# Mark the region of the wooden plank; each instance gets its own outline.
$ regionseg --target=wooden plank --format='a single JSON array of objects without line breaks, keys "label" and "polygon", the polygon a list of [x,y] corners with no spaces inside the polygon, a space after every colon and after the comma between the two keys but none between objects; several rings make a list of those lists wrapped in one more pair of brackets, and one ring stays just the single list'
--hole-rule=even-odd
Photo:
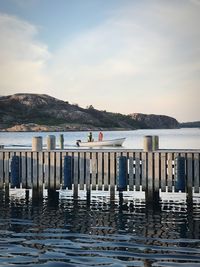
[{"label": "wooden plank", "polygon": [[142,152],[142,190],[146,191],[147,185],[147,154],[146,152]]},{"label": "wooden plank", "polygon": [[175,193],[175,166],[176,158],[180,156],[178,152],[175,152],[174,154],[174,158],[173,171],[173,178],[172,183],[174,190]]},{"label": "wooden plank", "polygon": [[26,188],[28,189],[32,188],[32,152],[27,152],[27,177]]},{"label": "wooden plank", "polygon": [[55,188],[56,190],[60,189],[61,179],[61,159],[62,153],[60,152],[56,152],[56,164],[55,169],[56,167],[55,182]]},{"label": "wooden plank", "polygon": [[135,154],[135,179],[136,191],[139,191],[140,189],[140,154],[141,153],[137,152]]},{"label": "wooden plank", "polygon": [[159,192],[160,184],[160,154],[159,152],[155,152],[154,155],[154,190],[155,192]]},{"label": "wooden plank", "polygon": [[43,177],[44,179],[43,174],[44,176],[43,172],[44,168],[43,162],[43,158],[44,152],[38,152],[38,187],[39,191],[42,191],[43,189]]},{"label": "wooden plank", "polygon": [[166,166],[166,153],[161,153],[161,189],[164,193],[166,190],[166,178],[167,174],[166,169],[167,171]]},{"label": "wooden plank", "polygon": [[86,155],[86,186],[87,194],[89,197],[91,189],[90,182],[90,153],[87,152]]},{"label": "wooden plank", "polygon": [[115,157],[116,157],[115,153],[110,153],[110,198],[112,201],[115,197],[115,183],[116,185],[115,176],[116,178],[115,169]]},{"label": "wooden plank", "polygon": [[50,155],[49,153],[51,152],[45,152],[44,155],[44,163],[45,165],[44,170],[45,168],[44,178],[45,188],[48,189],[50,184],[49,185],[50,181],[49,182],[50,174]]},{"label": "wooden plank", "polygon": [[4,153],[2,152],[0,152],[0,189],[2,189],[4,184],[4,169],[3,167],[4,163]]},{"label": "wooden plank", "polygon": [[153,199],[153,192],[154,194],[153,189],[154,180],[153,173],[153,153],[149,152],[148,155],[148,165],[147,163],[148,168],[148,172],[147,185],[148,199]]},{"label": "wooden plank", "polygon": [[27,152],[23,151],[22,150],[21,159],[21,174],[22,184],[22,188],[26,188],[27,184],[26,185],[27,175]]},{"label": "wooden plank", "polygon": [[105,152],[104,155],[104,190],[107,191],[108,191],[108,183],[109,175],[108,177],[109,173],[109,168],[108,170],[109,166],[109,161],[108,163],[109,157],[108,152]]},{"label": "wooden plank", "polygon": [[133,169],[133,153],[129,153],[129,172],[128,181],[129,187],[129,191],[133,191],[134,187],[134,182],[133,178],[134,180]]},{"label": "wooden plank", "polygon": [[10,154],[9,152],[5,152],[4,157],[4,167],[5,183],[5,187],[9,187],[9,173],[10,165],[9,167],[10,163]]},{"label": "wooden plank", "polygon": [[168,153],[167,156],[167,163],[168,161],[167,168],[168,172],[167,174],[167,178],[168,192],[172,192],[172,184],[173,174],[172,165],[172,161],[174,157],[173,153]]},{"label": "wooden plank", "polygon": [[66,155],[66,152],[61,152],[61,169],[62,167],[61,172],[61,184],[63,188],[64,185],[64,159]]},{"label": "wooden plank", "polygon": [[96,185],[97,185],[96,181],[97,175],[97,162],[96,153],[92,153],[92,163],[91,161],[92,167],[92,190],[96,190]]},{"label": "wooden plank", "polygon": [[188,153],[187,156],[187,191],[188,193],[192,193],[193,179],[193,157],[192,153]]},{"label": "wooden plank", "polygon": [[74,153],[74,181],[73,179],[74,183],[74,198],[78,198],[78,189],[79,179],[78,181],[79,175],[79,153]]},{"label": "wooden plank", "polygon": [[22,164],[21,161],[22,157],[21,159],[21,153],[22,152],[18,151],[16,152],[16,156],[20,157],[19,158],[19,174],[20,178],[19,176],[20,184],[21,187],[22,177],[21,179],[22,174],[22,170],[21,165]]},{"label": "wooden plank", "polygon": [[99,152],[98,155],[98,168],[97,166],[98,170],[98,190],[102,190],[103,178],[102,180],[103,176],[103,171],[102,173],[103,167],[103,157],[102,153]]},{"label": "wooden plank", "polygon": [[50,152],[50,166],[49,181],[49,186],[48,190],[49,189],[55,190],[55,152]]},{"label": "wooden plank", "polygon": [[39,152],[34,152],[32,153],[33,167],[33,183],[32,183],[34,191],[36,189],[38,189],[38,167],[37,160],[38,156],[37,153]]},{"label": "wooden plank", "polygon": [[200,179],[199,164],[199,159],[200,161],[199,155],[200,154],[196,153],[194,155],[194,191],[195,193],[199,193]]},{"label": "wooden plank", "polygon": [[79,164],[80,170],[80,190],[84,190],[85,176],[85,154],[84,152],[80,152]]}]

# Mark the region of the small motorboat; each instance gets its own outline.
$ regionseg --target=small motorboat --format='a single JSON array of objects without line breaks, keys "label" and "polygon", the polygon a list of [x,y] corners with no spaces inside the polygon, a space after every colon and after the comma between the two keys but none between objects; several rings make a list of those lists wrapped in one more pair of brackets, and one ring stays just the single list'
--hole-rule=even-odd
[{"label": "small motorboat", "polygon": [[105,140],[99,141],[85,142],[81,142],[81,140],[77,140],[76,145],[80,147],[96,147],[113,146],[122,146],[122,145],[126,138],[118,138],[120,139]]}]

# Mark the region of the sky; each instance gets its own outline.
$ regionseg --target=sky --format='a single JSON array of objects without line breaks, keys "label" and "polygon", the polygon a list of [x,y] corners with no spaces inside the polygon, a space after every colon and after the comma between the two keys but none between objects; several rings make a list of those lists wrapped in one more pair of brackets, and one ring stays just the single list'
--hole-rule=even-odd
[{"label": "sky", "polygon": [[137,113],[169,115],[175,118],[180,122],[200,120],[200,26],[200,0],[56,0],[0,0],[0,95],[8,95],[18,93],[34,93],[47,94],[83,107],[91,105],[98,109],[126,114]]}]

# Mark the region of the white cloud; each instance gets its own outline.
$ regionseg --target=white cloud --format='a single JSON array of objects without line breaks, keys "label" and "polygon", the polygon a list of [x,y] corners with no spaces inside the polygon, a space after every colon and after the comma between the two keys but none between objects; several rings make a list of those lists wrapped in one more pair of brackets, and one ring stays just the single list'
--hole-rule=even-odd
[{"label": "white cloud", "polygon": [[34,92],[41,92],[45,90],[47,83],[47,77],[45,74],[46,61],[47,61],[50,55],[48,51],[47,46],[41,43],[36,39],[37,35],[37,28],[34,26],[16,17],[4,14],[0,14],[0,52],[1,50],[0,59],[0,88],[1,94],[13,93],[18,92],[24,92],[32,90]]},{"label": "white cloud", "polygon": [[[200,24],[199,9],[188,1],[141,1],[137,6],[135,2],[112,14],[112,17],[97,27],[80,34],[57,51],[51,72],[52,82],[57,84],[60,91],[56,92],[61,97],[65,96],[82,105],[92,104],[98,108],[127,113],[135,112],[160,113],[168,114],[176,117],[180,120],[186,120],[199,119],[199,115],[196,111],[197,107],[196,97],[200,97],[196,84],[199,84],[199,79],[195,73],[200,73],[199,59],[200,55],[200,32],[198,26]],[[193,88],[185,86],[189,80],[193,80]],[[194,91],[190,98],[187,97],[190,91]]]},{"label": "white cloud", "polygon": [[79,33],[69,41],[69,39],[58,45],[57,50],[49,56],[48,48],[37,40],[37,27],[15,17],[0,15],[1,30],[0,41],[0,48],[3,52],[0,56],[0,89],[10,93],[24,91],[46,93],[68,101],[78,103],[82,106],[91,104],[100,109],[124,113],[138,112],[164,114],[173,116],[180,120],[199,120],[199,105],[197,100],[200,96],[199,86],[200,82],[200,66],[199,62],[200,54],[200,32],[199,28],[200,22],[198,0],[166,1],[156,0],[144,1],[134,1],[118,10],[111,13],[108,19],[84,32]]}]

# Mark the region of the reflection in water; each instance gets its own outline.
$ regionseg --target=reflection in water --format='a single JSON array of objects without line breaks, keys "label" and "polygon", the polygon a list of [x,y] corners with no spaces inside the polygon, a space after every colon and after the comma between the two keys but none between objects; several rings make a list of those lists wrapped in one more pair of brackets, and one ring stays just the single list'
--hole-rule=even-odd
[{"label": "reflection in water", "polygon": [[137,200],[112,203],[108,199],[101,197],[93,198],[89,207],[86,201],[81,199],[76,201],[71,198],[63,197],[55,201],[55,199],[45,198],[39,202],[35,202],[27,198],[10,198],[5,201],[2,197],[0,208],[0,266],[95,266],[181,266],[182,263],[188,263],[184,266],[200,266],[200,204],[196,203],[189,207],[186,202],[161,202],[159,207],[146,206],[144,202]]}]

